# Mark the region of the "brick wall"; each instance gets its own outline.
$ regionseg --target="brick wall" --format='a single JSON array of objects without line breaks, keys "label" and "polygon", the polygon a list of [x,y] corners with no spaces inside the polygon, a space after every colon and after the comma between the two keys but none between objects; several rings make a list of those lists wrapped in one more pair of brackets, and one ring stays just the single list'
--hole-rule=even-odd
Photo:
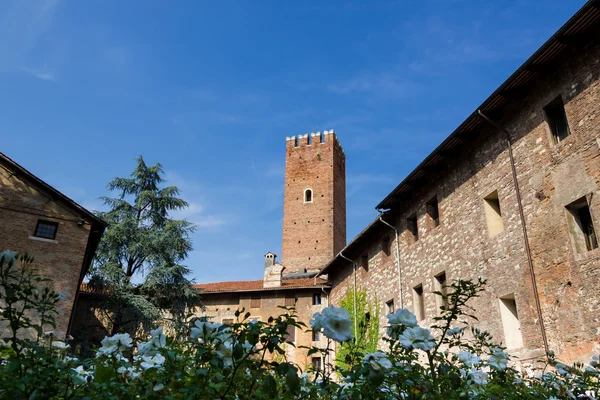
[{"label": "brick wall", "polygon": [[[77,289],[90,229],[89,223],[78,227],[77,222],[79,217],[60,204],[5,169],[0,167],[0,251],[7,249],[20,252],[26,252],[35,258],[34,265],[44,276],[52,280],[50,286],[62,296],[57,305],[58,309],[56,335],[65,337]],[[33,237],[38,219],[59,223],[55,241]]]},{"label": "brick wall", "polygon": [[[549,346],[567,361],[585,357],[600,346],[600,286],[599,249],[576,253],[569,233],[565,206],[582,197],[591,194],[590,206],[596,232],[600,232],[600,203],[597,192],[600,181],[600,44],[597,39],[583,47],[567,50],[552,67],[551,71],[533,82],[525,99],[513,102],[498,124],[511,131],[516,168],[541,305]],[[435,276],[444,271],[448,280],[484,278],[488,283],[481,297],[472,301],[480,320],[476,325],[491,332],[497,340],[504,341],[505,337],[500,308],[500,298],[514,296],[520,322],[523,346],[510,351],[523,359],[532,359],[542,354],[543,345],[540,326],[524,244],[523,234],[506,142],[493,127],[486,125],[462,146],[460,153],[446,159],[444,167],[430,172],[422,186],[415,188],[391,222],[400,230],[399,248],[404,307],[415,309],[413,287],[422,284],[426,313],[425,326],[436,313]],[[380,227],[380,235],[362,247],[369,258],[369,269],[357,268],[358,285],[367,290],[372,301],[381,305],[381,327],[385,326],[385,302],[392,298],[399,304],[398,277],[392,243],[390,257],[381,251],[381,236],[394,234],[392,229]],[[562,95],[572,134],[558,144],[554,144],[542,109],[558,95]],[[353,287],[352,266],[346,265],[329,272],[332,286],[331,303],[338,305],[345,292]],[[484,209],[484,198],[497,190],[504,230],[493,237],[489,235]],[[441,225],[435,227],[426,211],[426,203],[435,196],[439,201]],[[415,243],[407,229],[407,218],[414,214],[418,217],[419,239]],[[357,263],[361,254],[353,254]]]},{"label": "brick wall", "polygon": [[[299,272],[303,269],[314,270],[324,266],[346,243],[345,192],[345,156],[333,131],[326,131],[322,138],[320,134],[311,137],[311,144],[308,135],[289,138],[286,142],[286,166],[284,196],[284,208],[282,246],[282,261],[287,273]],[[304,202],[304,196],[307,189],[312,190],[312,202]]]}]

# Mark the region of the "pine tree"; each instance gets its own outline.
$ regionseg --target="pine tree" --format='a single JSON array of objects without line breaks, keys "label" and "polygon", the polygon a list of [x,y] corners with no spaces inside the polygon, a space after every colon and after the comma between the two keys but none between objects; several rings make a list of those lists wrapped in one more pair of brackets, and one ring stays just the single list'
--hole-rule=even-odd
[{"label": "pine tree", "polygon": [[167,314],[177,322],[182,320],[188,306],[196,304],[199,300],[190,280],[186,278],[190,270],[182,263],[193,248],[189,235],[196,229],[189,221],[172,219],[169,213],[187,208],[189,203],[178,197],[181,191],[175,186],[164,186],[163,171],[161,163],[148,167],[140,155],[136,160],[137,166],[129,178],[116,178],[107,184],[108,189],[119,194],[117,198],[103,197],[103,203],[111,209],[106,212],[97,212],[98,216],[109,224],[98,248],[90,274],[90,287],[101,295],[105,317],[111,321],[110,333],[127,332],[134,334],[141,328],[147,328]]}]

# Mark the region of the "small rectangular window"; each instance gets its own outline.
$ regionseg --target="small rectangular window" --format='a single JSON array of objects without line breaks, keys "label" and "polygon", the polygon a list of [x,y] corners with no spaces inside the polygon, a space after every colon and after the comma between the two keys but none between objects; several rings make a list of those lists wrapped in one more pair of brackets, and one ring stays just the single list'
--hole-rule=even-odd
[{"label": "small rectangular window", "polygon": [[394,300],[392,299],[387,302],[386,303],[386,310],[388,314],[393,314],[395,311]]},{"label": "small rectangular window", "polygon": [[382,238],[381,243],[381,248],[383,252],[386,256],[389,256],[391,252],[391,246],[390,237],[388,236],[386,236]]},{"label": "small rectangular window", "polygon": [[418,227],[417,216],[414,214],[408,218],[407,219],[407,230],[409,233],[409,239],[411,243],[417,242],[419,238]]},{"label": "small rectangular window", "polygon": [[550,129],[554,142],[558,143],[570,135],[570,131],[568,121],[566,116],[564,104],[561,96],[558,96],[543,109],[545,117]]},{"label": "small rectangular window", "polygon": [[504,228],[498,193],[499,192],[495,191],[484,198],[484,209],[487,225],[489,237],[491,238],[504,231]]},{"label": "small rectangular window", "polygon": [[312,367],[314,371],[320,371],[322,368],[322,358],[320,357],[313,357],[312,360]]},{"label": "small rectangular window", "polygon": [[426,205],[427,213],[431,222],[432,227],[436,227],[440,225],[439,208],[437,197],[435,197],[429,201]]},{"label": "small rectangular window", "polygon": [[505,338],[505,344],[508,349],[514,349],[523,347],[523,340],[521,331],[520,322],[514,295],[512,294],[499,299],[500,307],[500,311],[502,322]]},{"label": "small rectangular window", "polygon": [[296,298],[293,296],[286,296],[285,299],[285,307],[294,307],[296,303]]},{"label": "small rectangular window", "polygon": [[321,305],[322,300],[321,297],[321,293],[314,293],[312,297],[312,304],[315,305]]},{"label": "small rectangular window", "polygon": [[447,297],[445,300],[444,298],[447,294],[447,286],[446,288],[447,283],[445,271],[441,273],[434,277],[435,291],[440,293],[442,294],[436,296],[436,303],[439,310],[447,308]]},{"label": "small rectangular window", "polygon": [[425,319],[425,308],[423,290],[423,285],[419,285],[413,288],[414,309],[415,315],[419,321]]},{"label": "small rectangular window", "polygon": [[50,239],[54,240],[56,236],[58,227],[58,223],[49,221],[42,220],[38,220],[37,223],[34,234],[35,237]]},{"label": "small rectangular window", "polygon": [[321,339],[321,333],[318,331],[313,330],[312,333],[312,341],[315,342],[319,342]]},{"label": "small rectangular window", "polygon": [[252,296],[251,298],[251,302],[250,307],[253,308],[260,308],[261,306],[261,297],[259,296]]},{"label": "small rectangular window", "polygon": [[234,319],[228,318],[224,318],[226,319],[222,319],[222,323],[225,325],[232,325],[234,323]]},{"label": "small rectangular window", "polygon": [[369,259],[368,255],[364,254],[366,255],[362,255],[360,259],[360,264],[362,268],[366,271],[370,270],[369,269]]},{"label": "small rectangular window", "polygon": [[568,216],[568,225],[573,242],[577,252],[581,253],[598,248],[598,243],[592,216],[590,210],[586,197],[583,197],[567,206]]},{"label": "small rectangular window", "polygon": [[289,342],[295,342],[295,339],[296,327],[292,325],[288,325],[286,332],[287,334],[286,340]]}]

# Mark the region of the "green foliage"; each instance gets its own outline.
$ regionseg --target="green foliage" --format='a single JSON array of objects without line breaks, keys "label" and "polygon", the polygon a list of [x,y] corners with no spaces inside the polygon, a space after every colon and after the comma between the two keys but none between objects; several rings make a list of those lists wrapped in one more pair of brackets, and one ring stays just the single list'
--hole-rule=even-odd
[{"label": "green foliage", "polygon": [[353,341],[342,343],[340,346],[336,356],[336,361],[337,365],[344,369],[348,369],[356,363],[357,359],[350,356],[353,354],[357,355],[371,353],[377,350],[379,337],[379,320],[380,314],[377,299],[374,304],[368,302],[366,290],[356,290],[356,320],[354,313],[354,291],[349,290],[341,301],[341,307],[347,310],[350,314],[351,322],[357,323],[356,336]]},{"label": "green foliage", "polygon": [[[90,287],[102,293],[106,315],[112,322],[112,333],[123,331],[134,333],[142,325],[147,327],[162,317],[164,311],[168,311],[180,326],[188,304],[198,302],[197,294],[186,277],[190,271],[183,263],[192,247],[189,235],[196,228],[186,220],[177,220],[170,217],[170,213],[187,208],[188,203],[178,197],[179,189],[174,186],[164,186],[162,165],[147,166],[140,155],[135,169],[129,178],[116,178],[108,184],[108,189],[119,194],[116,198],[103,197],[103,201],[111,210],[96,213],[109,224],[98,248],[91,271]],[[134,278],[142,283],[137,285],[132,282]]]},{"label": "green foliage", "polygon": [[[363,354],[351,347],[349,357],[355,361],[347,370],[328,365],[325,369],[308,373],[286,359],[284,346],[295,347],[285,339],[289,325],[305,330],[305,325],[297,320],[293,309],[283,309],[281,316],[264,321],[248,322],[249,313],[237,312],[237,322],[229,326],[198,320],[189,321],[184,337],[167,337],[160,328],[151,331],[147,341],[135,344],[127,333],[105,338],[93,358],[81,360],[69,356],[67,344],[54,340],[53,334],[44,334],[44,328],[52,326],[57,293],[43,289],[46,282],[30,267],[31,259],[26,256],[8,260],[0,254],[0,299],[2,303],[0,326],[10,325],[9,334],[0,341],[0,399],[97,399],[159,399],[163,400],[212,399],[230,400],[245,399],[311,400],[366,399],[404,400],[431,399],[595,399],[600,389],[598,356],[586,366],[580,363],[568,367],[549,352],[545,367],[533,379],[508,366],[509,356],[493,342],[490,335],[468,325],[473,320],[468,302],[482,290],[483,282],[459,281],[448,287],[447,306],[436,320],[431,332],[418,326],[415,317],[407,309],[398,310],[389,321],[386,350]],[[330,341],[326,349],[308,348],[308,353],[330,355],[332,347]],[[335,307],[328,307],[329,314],[321,313],[324,319],[341,315]],[[331,320],[320,319],[321,325],[336,330]],[[23,338],[26,332],[34,333],[30,339]],[[470,326],[471,336],[464,334]],[[26,315],[20,313],[26,304]]]}]

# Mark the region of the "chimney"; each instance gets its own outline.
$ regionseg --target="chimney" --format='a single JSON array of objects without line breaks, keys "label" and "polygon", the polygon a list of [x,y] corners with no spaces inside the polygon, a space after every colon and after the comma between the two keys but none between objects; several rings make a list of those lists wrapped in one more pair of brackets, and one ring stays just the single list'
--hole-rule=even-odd
[{"label": "chimney", "polygon": [[281,286],[282,282],[282,273],[284,268],[282,265],[275,262],[276,256],[274,253],[268,252],[265,256],[264,281],[263,287],[267,288],[272,287],[277,287]]}]

